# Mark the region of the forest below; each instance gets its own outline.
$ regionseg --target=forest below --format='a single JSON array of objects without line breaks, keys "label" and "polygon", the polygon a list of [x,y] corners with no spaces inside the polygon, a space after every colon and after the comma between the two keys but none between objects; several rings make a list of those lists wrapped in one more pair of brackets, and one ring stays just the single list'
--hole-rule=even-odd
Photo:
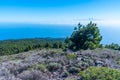
[{"label": "forest below", "polygon": [[25,39],[11,40],[6,40],[0,41],[0,55],[5,55],[16,54],[21,52],[25,52],[31,50],[37,49],[50,48],[62,48],[64,40],[63,38],[35,38],[31,39]]},{"label": "forest below", "polygon": [[[46,48],[47,49],[53,48],[56,49],[61,49],[65,50],[69,48],[68,47],[69,44],[64,41],[67,39],[63,38],[34,38],[30,39],[22,39],[10,40],[6,40],[0,41],[0,54],[1,56],[6,55],[17,54],[22,52],[26,52],[30,50],[41,49],[39,50],[44,49]],[[107,44],[100,47],[98,48],[105,48],[117,50],[120,50],[120,46],[117,44],[111,43],[113,44]]]}]

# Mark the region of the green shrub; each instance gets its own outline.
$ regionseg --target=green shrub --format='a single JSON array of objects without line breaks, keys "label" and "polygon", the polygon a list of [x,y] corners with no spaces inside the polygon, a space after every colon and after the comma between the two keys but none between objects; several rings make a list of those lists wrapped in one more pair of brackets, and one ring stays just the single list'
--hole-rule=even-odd
[{"label": "green shrub", "polygon": [[34,67],[33,68],[44,72],[46,69],[46,65],[44,64],[36,64],[32,66]]},{"label": "green shrub", "polygon": [[64,80],[76,80],[76,78],[67,78]]},{"label": "green shrub", "polygon": [[77,54],[71,53],[72,54],[68,54],[67,57],[69,59],[76,59],[77,58]]},{"label": "green shrub", "polygon": [[52,72],[57,70],[61,68],[63,66],[61,64],[53,62],[54,63],[50,63],[47,65],[47,69]]},{"label": "green shrub", "polygon": [[110,68],[102,67],[89,67],[89,68],[79,73],[79,76],[83,77],[82,78],[82,80],[120,80],[120,70]]},{"label": "green shrub", "polygon": [[61,77],[64,78],[68,77],[69,76],[69,72],[66,71],[62,73]]},{"label": "green shrub", "polygon": [[81,68],[74,67],[70,67],[69,72],[69,73],[74,74],[79,73],[80,69]]},{"label": "green shrub", "polygon": [[119,66],[120,64],[120,59],[119,57],[116,61]]}]

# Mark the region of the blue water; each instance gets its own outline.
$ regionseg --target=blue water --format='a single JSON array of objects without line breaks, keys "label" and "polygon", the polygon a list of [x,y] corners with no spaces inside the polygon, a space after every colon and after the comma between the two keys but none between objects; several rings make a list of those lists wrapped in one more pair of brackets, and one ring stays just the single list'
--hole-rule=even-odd
[{"label": "blue water", "polygon": [[0,27],[0,33],[1,37],[0,35],[0,40],[10,39],[14,39],[29,38],[37,38],[41,37],[39,38],[43,37],[41,38],[50,37],[57,38],[61,37],[59,38],[64,38],[71,35],[72,31],[73,31],[74,27],[70,26],[58,25],[40,25],[26,24],[20,25],[22,24],[11,24],[9,25],[0,25],[3,27]]},{"label": "blue water", "polygon": [[[44,38],[48,37],[57,38],[64,38],[71,35],[71,33],[72,33],[75,26],[61,25],[43,25],[27,24],[0,24],[0,40],[13,39],[31,38]],[[101,34],[103,37],[102,43],[104,44],[108,44],[113,42],[116,43],[120,44],[120,36],[119,38],[120,32],[120,27],[119,29],[115,28],[103,27],[99,27]]]}]

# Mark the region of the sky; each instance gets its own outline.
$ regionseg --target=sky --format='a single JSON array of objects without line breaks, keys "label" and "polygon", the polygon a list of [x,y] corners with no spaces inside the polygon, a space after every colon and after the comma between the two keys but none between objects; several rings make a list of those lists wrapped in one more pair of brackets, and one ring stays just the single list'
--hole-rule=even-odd
[{"label": "sky", "polygon": [[120,0],[0,0],[0,23],[25,23],[42,24],[67,24],[71,25],[76,24],[79,22],[83,23],[84,24],[89,23],[87,22],[92,21],[98,24],[98,25],[113,26],[113,25],[120,26]]}]

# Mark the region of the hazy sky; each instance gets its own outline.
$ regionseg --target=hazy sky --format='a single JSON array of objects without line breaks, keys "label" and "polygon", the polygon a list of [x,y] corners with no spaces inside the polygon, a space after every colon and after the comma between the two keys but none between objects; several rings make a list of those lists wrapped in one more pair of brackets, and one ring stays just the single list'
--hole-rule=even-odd
[{"label": "hazy sky", "polygon": [[120,26],[120,0],[0,0],[0,23],[25,23],[50,24],[76,24],[79,22],[85,23],[89,21],[93,21],[99,24],[100,25],[106,25],[110,26],[115,25]]}]

